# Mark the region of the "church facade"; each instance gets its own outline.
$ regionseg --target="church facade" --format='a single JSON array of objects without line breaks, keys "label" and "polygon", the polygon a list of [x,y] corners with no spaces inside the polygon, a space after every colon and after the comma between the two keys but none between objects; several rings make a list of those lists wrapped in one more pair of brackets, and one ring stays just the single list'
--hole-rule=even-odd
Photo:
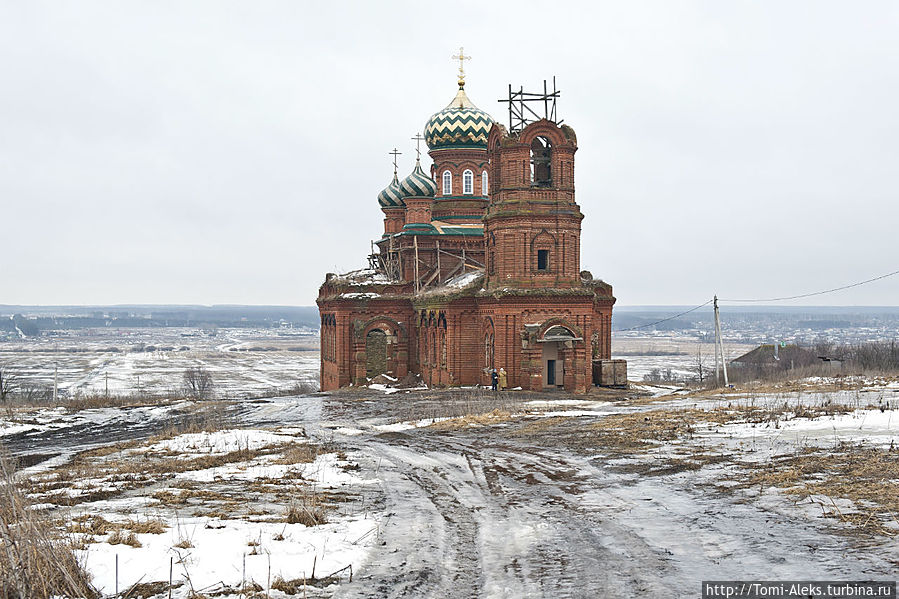
[{"label": "church facade", "polygon": [[544,118],[508,130],[469,101],[461,74],[457,94],[449,105],[429,118],[423,131],[433,165],[426,174],[418,158],[410,174],[400,181],[395,168],[392,182],[377,195],[385,224],[367,269],[345,274],[328,273],[317,298],[321,319],[321,390],[361,384],[381,373],[398,379],[417,373],[428,386],[489,385],[491,369],[505,368],[509,386],[532,390],[562,388],[579,394],[600,381],[600,373],[611,358],[612,287],[580,268],[581,210],[575,199],[574,161],[578,143],[572,127]]}]

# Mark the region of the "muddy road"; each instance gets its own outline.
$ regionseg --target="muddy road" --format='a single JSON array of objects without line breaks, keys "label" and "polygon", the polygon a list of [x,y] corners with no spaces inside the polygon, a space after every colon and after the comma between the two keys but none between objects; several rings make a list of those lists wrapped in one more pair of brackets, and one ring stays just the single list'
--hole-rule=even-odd
[{"label": "muddy road", "polygon": [[210,406],[211,413],[176,404],[156,413],[147,408],[120,409],[116,418],[86,415],[65,424],[5,436],[6,448],[28,465],[41,461],[39,456],[62,455],[126,438],[143,438],[180,421],[214,416],[231,426],[254,428],[299,424],[312,437],[339,445],[379,482],[366,492],[373,518],[379,519],[379,543],[351,582],[342,583],[332,596],[349,598],[490,597],[654,597],[698,596],[702,579],[893,579],[899,566],[899,548],[895,540],[870,539],[835,528],[774,493],[747,494],[722,492],[716,481],[728,475],[726,464],[697,472],[686,470],[651,475],[629,466],[628,457],[591,443],[581,432],[608,415],[647,407],[600,401],[582,407],[575,418],[553,418],[537,413],[477,426],[396,426],[402,422],[453,417],[494,407],[515,413],[536,400],[565,403],[564,395],[508,394],[498,399],[488,393],[474,391],[456,394],[403,393],[392,395],[356,393],[266,399]]}]

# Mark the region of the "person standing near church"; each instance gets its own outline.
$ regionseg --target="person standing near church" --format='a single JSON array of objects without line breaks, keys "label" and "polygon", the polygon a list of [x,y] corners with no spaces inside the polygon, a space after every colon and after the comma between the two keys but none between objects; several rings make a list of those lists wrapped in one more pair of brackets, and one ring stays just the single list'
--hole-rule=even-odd
[{"label": "person standing near church", "polygon": [[499,378],[498,374],[495,368],[494,367],[491,371],[491,379],[492,391],[497,391],[498,384]]},{"label": "person standing near church", "polygon": [[500,390],[505,390],[507,386],[507,374],[503,367],[501,367],[498,374],[498,382]]}]

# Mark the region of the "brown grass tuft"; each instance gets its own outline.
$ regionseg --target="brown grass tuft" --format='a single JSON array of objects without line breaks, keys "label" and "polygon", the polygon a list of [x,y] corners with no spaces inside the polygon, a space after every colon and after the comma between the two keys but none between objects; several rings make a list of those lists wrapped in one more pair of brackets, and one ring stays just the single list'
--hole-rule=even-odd
[{"label": "brown grass tuft", "polygon": [[318,447],[314,445],[304,444],[291,444],[283,450],[283,454],[281,458],[274,463],[289,465],[303,463],[310,463],[314,461],[318,454]]},{"label": "brown grass tuft", "polygon": [[4,598],[26,597],[30,599],[47,599],[56,596],[96,598],[98,594],[90,584],[88,576],[75,554],[73,540],[58,535],[44,513],[33,510],[16,485],[13,475],[14,469],[4,454],[0,452],[0,549],[0,585]]},{"label": "brown grass tuft", "polygon": [[142,521],[138,520],[130,520],[123,524],[123,527],[137,534],[161,534],[169,528],[163,520],[157,519],[147,519]]},{"label": "brown grass tuft", "polygon": [[429,425],[431,429],[442,430],[451,430],[463,428],[470,426],[487,426],[511,420],[512,416],[511,413],[505,410],[495,409],[490,412],[478,414],[472,414],[446,420],[439,421]]},{"label": "brown grass tuft", "polygon": [[[777,487],[792,495],[820,504],[824,517],[831,517],[878,534],[893,536],[899,533],[892,525],[899,524],[896,518],[899,512],[899,453],[886,449],[844,444],[833,450],[807,448],[799,452],[773,460],[760,469],[749,474],[742,486]],[[850,500],[855,508],[851,511],[839,510],[834,498]]]},{"label": "brown grass tuft", "polygon": [[142,545],[135,535],[135,533],[130,531],[126,532],[121,529],[116,529],[111,533],[107,539],[107,543],[111,545],[124,544],[136,548],[142,547]]},{"label": "brown grass tuft", "polygon": [[317,494],[308,494],[304,493],[302,497],[298,499],[292,499],[288,507],[286,518],[288,524],[300,523],[307,527],[316,526],[327,522],[326,509]]}]

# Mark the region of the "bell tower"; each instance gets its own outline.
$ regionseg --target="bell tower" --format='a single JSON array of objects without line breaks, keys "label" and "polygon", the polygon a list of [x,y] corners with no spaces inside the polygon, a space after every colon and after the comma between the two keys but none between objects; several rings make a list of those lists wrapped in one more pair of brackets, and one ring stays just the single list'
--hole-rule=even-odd
[{"label": "bell tower", "polygon": [[[490,188],[488,209],[484,220],[487,268],[487,289],[510,288],[580,288],[580,235],[583,216],[575,200],[574,173],[574,155],[577,149],[577,140],[573,128],[555,121],[555,100],[559,92],[540,94],[513,93],[510,87],[510,131],[498,123],[493,127],[488,139],[487,153]],[[524,103],[537,100],[547,108],[542,119],[530,121],[525,116],[536,114]]]}]

